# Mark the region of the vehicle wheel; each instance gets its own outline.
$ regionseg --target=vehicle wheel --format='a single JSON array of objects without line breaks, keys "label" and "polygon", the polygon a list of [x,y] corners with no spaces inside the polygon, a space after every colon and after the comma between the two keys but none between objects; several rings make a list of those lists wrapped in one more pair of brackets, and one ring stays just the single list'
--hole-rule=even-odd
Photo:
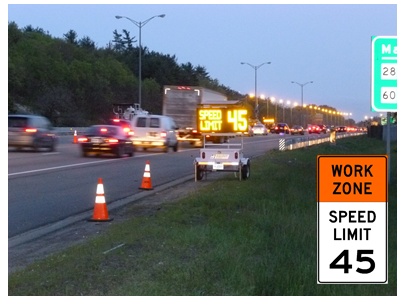
[{"label": "vehicle wheel", "polygon": [[198,180],[202,180],[204,176],[205,173],[203,169],[201,169],[199,165],[197,165],[196,174],[197,181]]},{"label": "vehicle wheel", "polygon": [[134,151],[135,151],[134,147],[132,146],[129,153],[128,154],[129,157],[132,157],[134,155]]},{"label": "vehicle wheel", "polygon": [[250,176],[250,159],[247,163],[247,165],[243,165],[241,171],[242,176],[242,180],[245,180],[249,178]]},{"label": "vehicle wheel", "polygon": [[178,151],[178,146],[179,142],[177,141],[175,145],[173,147],[173,151],[176,152]]},{"label": "vehicle wheel", "polygon": [[120,158],[124,155],[124,150],[123,148],[125,147],[121,146],[118,146],[116,153],[116,155],[119,159]]},{"label": "vehicle wheel", "polygon": [[55,143],[51,143],[49,147],[47,148],[49,148],[49,152],[54,152],[55,150]]},{"label": "vehicle wheel", "polygon": [[32,145],[34,151],[36,152],[40,151],[40,144],[39,140],[35,140],[33,143],[33,147]]}]

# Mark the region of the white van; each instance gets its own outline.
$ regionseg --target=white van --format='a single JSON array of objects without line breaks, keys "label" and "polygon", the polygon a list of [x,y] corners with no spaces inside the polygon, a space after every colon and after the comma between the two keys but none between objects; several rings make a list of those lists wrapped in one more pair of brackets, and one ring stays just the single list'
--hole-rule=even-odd
[{"label": "white van", "polygon": [[137,115],[133,118],[132,122],[132,126],[134,134],[132,138],[134,147],[142,147],[144,151],[148,148],[163,148],[164,152],[168,152],[168,148],[172,147],[175,153],[178,149],[177,127],[173,119],[167,116],[158,115],[154,115]]}]

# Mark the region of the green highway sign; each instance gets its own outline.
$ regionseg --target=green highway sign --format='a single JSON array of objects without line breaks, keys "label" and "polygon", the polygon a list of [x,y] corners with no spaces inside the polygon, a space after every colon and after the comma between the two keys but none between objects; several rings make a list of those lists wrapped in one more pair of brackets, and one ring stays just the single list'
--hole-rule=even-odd
[{"label": "green highway sign", "polygon": [[371,110],[377,112],[397,112],[397,36],[372,36],[372,54],[371,77]]}]

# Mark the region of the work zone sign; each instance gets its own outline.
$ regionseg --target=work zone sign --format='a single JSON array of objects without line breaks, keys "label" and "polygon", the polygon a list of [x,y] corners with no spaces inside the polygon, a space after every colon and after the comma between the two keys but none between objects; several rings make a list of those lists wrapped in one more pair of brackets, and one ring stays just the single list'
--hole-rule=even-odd
[{"label": "work zone sign", "polygon": [[388,266],[387,262],[388,234],[387,214],[388,206],[388,173],[387,156],[318,156],[317,204],[318,210],[318,242],[317,283],[322,284],[338,283],[342,284],[371,283],[387,283],[387,274]]}]

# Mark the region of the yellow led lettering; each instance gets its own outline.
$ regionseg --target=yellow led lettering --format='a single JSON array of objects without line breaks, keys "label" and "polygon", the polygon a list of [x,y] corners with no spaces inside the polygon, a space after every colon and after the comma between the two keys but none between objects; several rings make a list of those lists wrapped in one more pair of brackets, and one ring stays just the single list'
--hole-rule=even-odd
[{"label": "yellow led lettering", "polygon": [[[237,110],[233,110],[235,111],[228,111],[228,121],[229,123],[233,123],[234,125],[234,131],[237,131],[238,130],[237,117]],[[232,115],[233,112],[233,117]]]},{"label": "yellow led lettering", "polygon": [[247,110],[238,110],[239,123],[238,127],[240,131],[247,131],[247,119],[246,121],[247,114]]}]

